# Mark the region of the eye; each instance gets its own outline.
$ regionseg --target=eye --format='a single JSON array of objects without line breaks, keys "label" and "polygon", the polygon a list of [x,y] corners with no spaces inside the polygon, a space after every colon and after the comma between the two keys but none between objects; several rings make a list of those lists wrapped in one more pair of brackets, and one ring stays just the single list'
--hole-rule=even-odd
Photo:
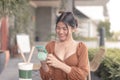
[{"label": "eye", "polygon": [[66,26],[65,28],[64,26],[63,30],[67,30]]},{"label": "eye", "polygon": [[60,30],[60,28],[58,27],[56,27],[56,30]]}]

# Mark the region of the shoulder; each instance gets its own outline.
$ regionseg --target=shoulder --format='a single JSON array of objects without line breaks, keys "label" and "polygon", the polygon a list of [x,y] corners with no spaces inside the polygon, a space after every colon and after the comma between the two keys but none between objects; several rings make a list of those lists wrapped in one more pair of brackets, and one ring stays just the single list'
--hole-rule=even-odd
[{"label": "shoulder", "polygon": [[79,42],[78,47],[78,49],[77,49],[79,53],[86,52],[88,52],[88,49],[85,43],[83,42]]},{"label": "shoulder", "polygon": [[46,48],[48,46],[51,46],[55,44],[55,41],[50,41],[46,44]]},{"label": "shoulder", "polygon": [[49,53],[53,53],[54,51],[55,41],[50,41],[46,44],[46,48],[48,52]]},{"label": "shoulder", "polygon": [[83,42],[79,42],[78,47],[81,48],[87,48],[86,44]]}]

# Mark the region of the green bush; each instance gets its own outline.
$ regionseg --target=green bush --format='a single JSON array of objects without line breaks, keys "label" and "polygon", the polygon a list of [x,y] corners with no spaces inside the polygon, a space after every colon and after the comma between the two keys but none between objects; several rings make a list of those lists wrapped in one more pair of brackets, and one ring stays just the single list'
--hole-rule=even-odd
[{"label": "green bush", "polygon": [[91,38],[89,37],[84,37],[80,35],[77,35],[74,33],[72,34],[74,39],[80,41],[78,40],[87,41],[97,41],[99,39],[96,37]]},{"label": "green bush", "polygon": [[[120,49],[106,49],[106,51],[105,55],[106,53],[105,57],[97,71],[94,73],[98,76],[101,77],[102,80],[120,80]],[[89,49],[89,57],[91,61],[92,59],[95,54],[95,52],[99,49]]]},{"label": "green bush", "polygon": [[88,51],[89,55],[88,53],[89,57],[90,62],[93,58],[95,54],[98,50],[98,48],[94,49],[95,48],[90,48]]}]

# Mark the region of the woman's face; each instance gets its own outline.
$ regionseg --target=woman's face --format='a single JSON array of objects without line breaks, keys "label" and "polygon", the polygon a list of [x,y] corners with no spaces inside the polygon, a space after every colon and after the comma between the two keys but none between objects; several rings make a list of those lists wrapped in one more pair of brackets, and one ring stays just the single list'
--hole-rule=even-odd
[{"label": "woman's face", "polygon": [[57,26],[56,27],[56,32],[58,37],[60,41],[65,41],[72,37],[72,30],[70,26],[67,27],[63,22],[58,22]]}]

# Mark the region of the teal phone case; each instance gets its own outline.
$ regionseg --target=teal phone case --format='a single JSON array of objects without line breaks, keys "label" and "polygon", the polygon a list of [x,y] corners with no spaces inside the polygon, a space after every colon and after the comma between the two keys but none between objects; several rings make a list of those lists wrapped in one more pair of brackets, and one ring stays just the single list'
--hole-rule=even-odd
[{"label": "teal phone case", "polygon": [[38,60],[39,58],[41,62],[42,61],[46,60],[47,56],[47,51],[45,47],[40,45],[38,46],[36,46],[36,47],[38,51]]}]

